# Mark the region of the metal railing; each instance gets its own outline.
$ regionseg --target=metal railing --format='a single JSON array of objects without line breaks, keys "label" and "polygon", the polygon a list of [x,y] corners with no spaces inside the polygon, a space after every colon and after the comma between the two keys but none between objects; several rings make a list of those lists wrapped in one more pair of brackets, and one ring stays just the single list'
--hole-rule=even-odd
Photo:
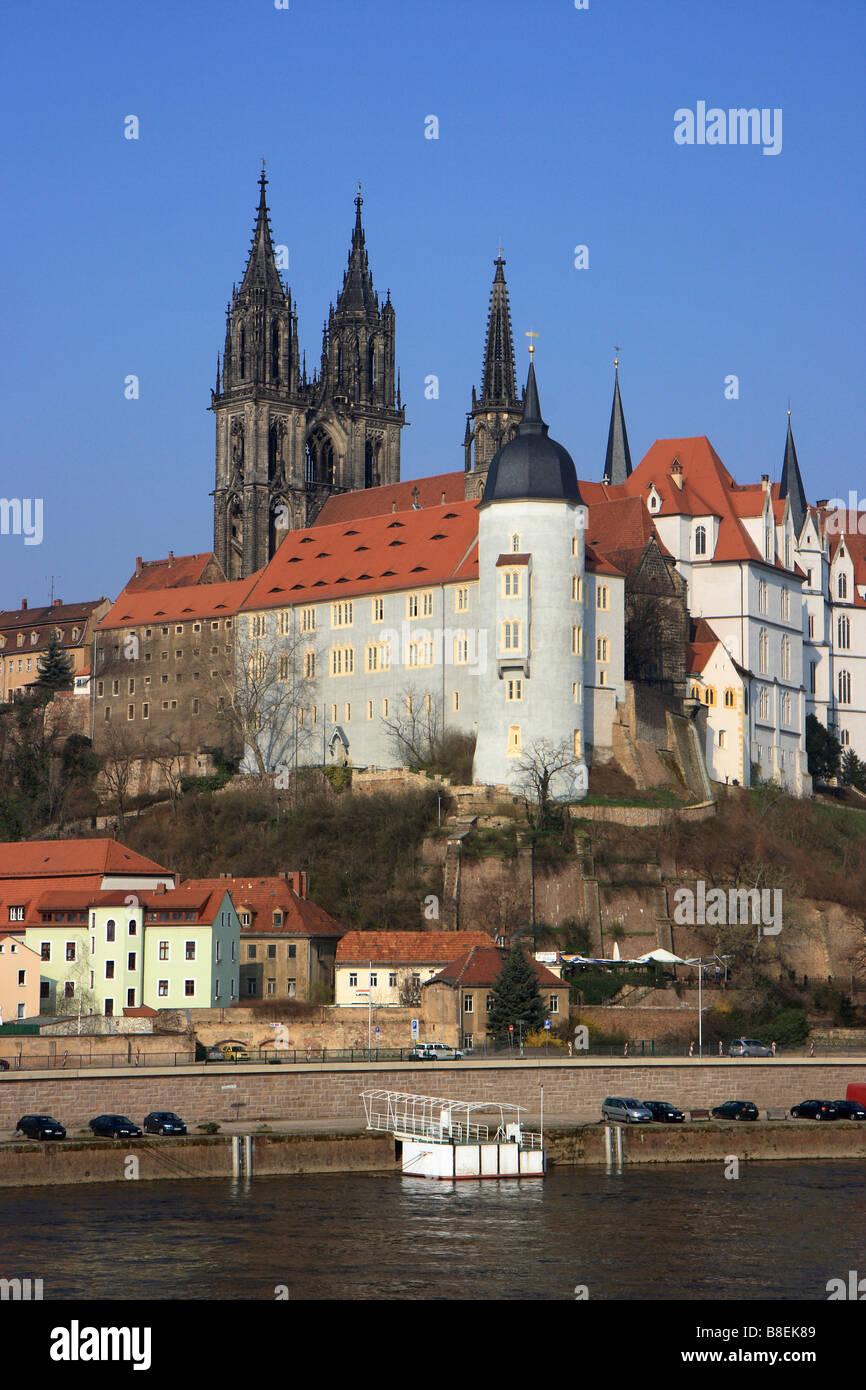
[{"label": "metal railing", "polygon": [[[25,1052],[0,1056],[0,1077],[22,1070],[74,1071],[91,1068],[108,1069],[227,1066],[236,1067],[269,1065],[406,1064],[418,1069],[429,1068],[432,1062],[413,1057],[413,1048],[386,1048],[249,1050],[240,1055],[206,1059],[194,1057],[190,1051],[123,1053]],[[688,1043],[663,1045],[651,1040],[629,1040],[627,1052],[624,1043],[590,1043],[589,1048],[575,1049],[572,1056],[554,1047],[498,1047],[483,1044],[466,1052],[463,1058],[448,1059],[435,1064],[440,1071],[442,1067],[463,1069],[485,1060],[510,1063],[616,1058],[634,1061],[651,1058],[697,1058],[698,1050],[696,1040],[691,1049]],[[862,1043],[824,1043],[777,1049],[775,1058],[787,1060],[810,1057],[829,1061],[842,1057],[866,1056],[866,1040]],[[727,1046],[720,1055],[716,1044],[705,1043],[703,1049],[704,1060],[728,1059]]]}]

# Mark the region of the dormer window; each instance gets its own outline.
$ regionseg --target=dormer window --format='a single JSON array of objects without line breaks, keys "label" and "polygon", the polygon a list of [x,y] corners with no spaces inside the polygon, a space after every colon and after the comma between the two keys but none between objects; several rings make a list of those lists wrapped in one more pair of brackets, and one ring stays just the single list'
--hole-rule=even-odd
[{"label": "dormer window", "polygon": [[31,634],[31,645],[35,645],[38,641],[38,633],[34,631]]},{"label": "dormer window", "polygon": [[839,573],[837,580],[837,597],[840,599],[847,599],[847,575],[844,573]]}]

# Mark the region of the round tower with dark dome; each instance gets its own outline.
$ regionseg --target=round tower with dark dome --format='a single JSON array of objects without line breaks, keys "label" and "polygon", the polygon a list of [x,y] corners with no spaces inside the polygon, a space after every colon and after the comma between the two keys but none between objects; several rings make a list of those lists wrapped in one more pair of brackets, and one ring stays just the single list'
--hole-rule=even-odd
[{"label": "round tower with dark dome", "polygon": [[479,509],[479,551],[480,623],[487,644],[479,678],[478,734],[473,770],[475,783],[507,785],[513,792],[526,788],[530,766],[554,770],[549,790],[555,799],[566,800],[583,796],[587,788],[583,730],[583,618],[585,514],[572,458],[564,447],[550,437],[540,411],[534,364],[530,361],[522,419],[514,436],[491,460]]}]

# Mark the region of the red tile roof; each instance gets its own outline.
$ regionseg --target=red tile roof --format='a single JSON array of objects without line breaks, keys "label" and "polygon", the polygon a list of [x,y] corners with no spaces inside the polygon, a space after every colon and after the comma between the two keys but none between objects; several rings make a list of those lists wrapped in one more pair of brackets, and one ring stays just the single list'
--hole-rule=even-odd
[{"label": "red tile roof", "polygon": [[[439,973],[424,985],[431,985],[441,981],[458,988],[492,987],[499,978],[507,952],[494,946],[474,946],[448,963]],[[540,986],[544,988],[558,988],[568,990],[569,986],[542,963],[529,956],[529,960],[535,971]]]},{"label": "red tile roof", "polygon": [[337,947],[336,960],[337,965],[364,964],[371,960],[375,963],[419,965],[443,963],[453,958],[455,946],[493,946],[493,938],[485,932],[365,932],[353,931],[346,934]]},{"label": "red tile roof", "polygon": [[128,587],[123,591],[98,627],[99,631],[127,627],[143,623],[173,622],[201,618],[215,618],[235,615],[263,570],[245,579],[228,582],[191,585],[154,590],[130,591]]},{"label": "red tile roof", "polygon": [[[61,632],[61,641],[64,648],[76,648],[88,645],[91,639],[92,618],[95,610],[107,604],[108,600],[101,598],[93,601],[71,604],[58,604],[0,612],[0,629],[10,650],[18,651],[17,642],[17,633],[25,633],[30,650],[37,651],[46,645],[51,632],[57,627]],[[31,632],[37,632],[37,643],[30,642]],[[77,627],[79,635],[73,642],[72,629]],[[19,650],[23,652],[27,649],[23,645]]]},{"label": "red tile roof", "polygon": [[[177,893],[193,892],[202,887],[221,888],[229,892],[237,912],[250,911],[251,924],[242,926],[242,934],[278,932],[287,936],[324,937],[341,937],[344,933],[338,923],[323,909],[308,899],[299,897],[284,878],[276,876],[261,878],[230,877],[214,879],[185,879],[178,887]],[[273,925],[273,910],[283,911],[283,924],[279,928]]]},{"label": "red tile roof", "polygon": [[208,571],[215,572],[219,580],[225,583],[225,577],[213,552],[184,556],[175,556],[171,553],[166,559],[138,562],[136,571],[124,588],[127,593],[158,589],[196,585],[207,582],[205,576]]},{"label": "red tile roof", "polygon": [[128,874],[174,877],[170,871],[112,839],[100,837],[16,842],[0,842],[0,880],[31,880],[45,887],[43,880],[59,877],[66,880],[70,886],[80,886],[80,877]]},{"label": "red tile roof", "polygon": [[244,611],[428,586],[443,582],[477,578],[477,501],[462,501],[441,506],[376,515],[347,522],[289,532],[269,564],[256,576],[253,589],[243,604]]},{"label": "red tile roof", "polygon": [[399,512],[411,509],[413,505],[413,490],[418,489],[418,501],[421,508],[465,501],[465,472],[458,471],[416,479],[408,479],[396,484],[350,492],[333,496],[326,501],[315,522],[315,527],[346,523],[391,512],[395,509]]}]

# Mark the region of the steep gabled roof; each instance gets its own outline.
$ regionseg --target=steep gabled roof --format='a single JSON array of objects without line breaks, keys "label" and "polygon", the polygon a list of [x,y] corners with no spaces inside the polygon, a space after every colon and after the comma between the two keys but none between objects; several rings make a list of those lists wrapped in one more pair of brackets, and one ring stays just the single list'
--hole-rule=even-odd
[{"label": "steep gabled roof", "polygon": [[[251,923],[242,927],[242,933],[278,933],[289,936],[326,937],[340,938],[344,935],[342,928],[326,911],[308,899],[298,897],[286,879],[279,876],[261,878],[239,877],[188,879],[178,885],[177,894],[196,893],[204,889],[228,891],[237,912],[250,911]],[[283,912],[283,924],[275,928],[272,914],[276,910]]]},{"label": "steep gabled roof", "polygon": [[124,593],[136,593],[148,590],[189,586],[207,582],[206,575],[215,571],[220,581],[225,582],[225,577],[212,551],[185,556],[175,556],[171,552],[167,558],[151,561],[138,561],[135,572],[125,586]]},{"label": "steep gabled roof", "polygon": [[462,502],[361,518],[349,524],[330,525],[289,532],[269,564],[254,577],[254,586],[241,607],[251,610],[417,588],[452,581],[477,578],[477,501]]}]

